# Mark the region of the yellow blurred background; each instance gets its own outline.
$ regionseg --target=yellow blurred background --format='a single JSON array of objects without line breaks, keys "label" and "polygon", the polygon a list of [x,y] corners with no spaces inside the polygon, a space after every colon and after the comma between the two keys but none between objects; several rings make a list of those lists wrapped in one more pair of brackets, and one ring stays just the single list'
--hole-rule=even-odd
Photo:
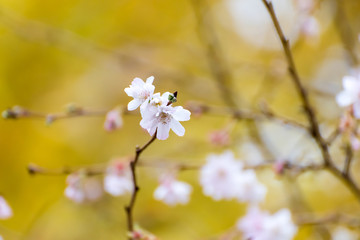
[{"label": "yellow blurred background", "polygon": [[[4,110],[15,105],[42,112],[62,112],[69,103],[95,110],[127,105],[130,99],[124,91],[134,77],[146,78],[153,75],[156,92],[179,91],[178,104],[184,106],[191,100],[211,105],[227,106],[222,88],[214,72],[214,64],[226,70],[229,75],[222,84],[229,90],[230,97],[242,109],[258,111],[260,103],[265,103],[278,114],[306,123],[297,94],[286,71],[286,63],[269,17],[260,0],[177,0],[68,0],[56,1],[34,0],[0,0],[0,108]],[[132,156],[136,145],[143,145],[150,137],[139,126],[140,114],[124,117],[124,128],[110,134],[103,129],[103,117],[82,117],[57,121],[49,126],[40,119],[0,120],[0,191],[13,208],[14,217],[0,223],[0,233],[6,240],[29,239],[38,240],[125,239],[126,224],[123,206],[128,202],[128,196],[116,198],[106,195],[98,202],[77,205],[64,197],[65,176],[30,176],[26,170],[29,163],[56,169],[65,166],[86,166],[94,164],[105,164],[114,157]],[[336,127],[341,112],[333,98],[341,89],[341,78],[351,70],[352,66],[337,28],[337,1],[319,1],[313,13],[319,24],[317,36],[302,36],[300,29],[301,15],[291,0],[273,1],[284,29],[292,44],[295,61],[304,84],[308,89],[325,133]],[[230,146],[212,146],[207,138],[211,131],[224,128],[231,121],[231,117],[218,117],[203,115],[184,123],[187,132],[183,138],[172,133],[167,141],[156,141],[142,156],[150,161],[159,159],[190,164],[202,164],[209,153],[219,153],[226,149],[232,149],[236,156],[243,159],[252,155],[243,144],[262,142],[270,151],[257,148],[266,159],[281,158],[301,159],[308,155],[320,160],[316,145],[300,130],[270,122],[252,123],[239,121],[232,132]],[[181,240],[188,239],[213,239],[229,230],[246,211],[246,205],[233,201],[216,202],[202,194],[197,171],[179,172],[179,178],[192,184],[194,188],[190,204],[171,208],[153,199],[153,192],[158,183],[159,170],[141,168],[139,175],[140,191],[135,209],[135,221],[161,239]],[[295,213],[310,212],[325,214],[336,210],[356,215],[360,213],[359,205],[348,190],[332,176],[325,172],[306,173],[296,178],[275,176],[271,169],[258,171],[260,180],[268,187],[268,195],[263,207],[272,211],[288,206]],[[357,46],[360,29],[360,2],[356,0],[339,1],[354,35],[349,36]],[[324,239],[334,226],[330,224],[324,234],[319,234],[318,228],[310,226],[301,228],[297,239]],[[343,155],[340,141],[332,150],[341,165]],[[355,169],[359,170],[359,163],[354,162],[354,175]]]}]

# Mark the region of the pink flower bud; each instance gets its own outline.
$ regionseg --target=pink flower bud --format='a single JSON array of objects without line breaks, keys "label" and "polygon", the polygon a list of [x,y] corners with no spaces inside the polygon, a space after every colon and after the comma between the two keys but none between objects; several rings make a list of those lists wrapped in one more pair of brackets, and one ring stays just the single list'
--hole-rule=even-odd
[{"label": "pink flower bud", "polygon": [[273,165],[273,169],[276,174],[279,175],[283,174],[286,163],[287,162],[283,161],[279,160],[281,161],[276,161]]},{"label": "pink flower bud", "polygon": [[116,109],[109,111],[106,116],[105,123],[104,121],[104,126],[105,130],[110,132],[115,130],[121,128],[123,124],[122,115],[121,117],[122,113],[121,110],[117,109]]},{"label": "pink flower bud", "polygon": [[226,146],[230,144],[230,135],[227,130],[218,130],[211,132],[208,137],[209,142],[214,145],[217,146]]}]

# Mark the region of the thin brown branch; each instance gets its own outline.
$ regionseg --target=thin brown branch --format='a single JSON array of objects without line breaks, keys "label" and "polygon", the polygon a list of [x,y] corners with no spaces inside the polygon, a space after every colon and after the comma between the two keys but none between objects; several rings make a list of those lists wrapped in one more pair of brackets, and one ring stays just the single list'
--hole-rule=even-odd
[{"label": "thin brown branch", "polygon": [[353,67],[357,67],[359,63],[359,60],[357,56],[356,45],[356,40],[354,39],[357,39],[354,35],[350,25],[349,24],[347,16],[344,8],[345,2],[342,0],[336,0],[336,11],[335,15],[334,22],[337,27],[341,40],[348,56],[349,61],[351,66]]},{"label": "thin brown branch", "polygon": [[38,166],[34,164],[29,164],[27,168],[28,173],[32,175],[40,175],[53,176],[57,176],[68,175],[76,172],[81,171],[88,176],[100,175],[105,173],[104,167],[97,167],[97,168],[93,166],[91,167],[75,167],[77,168],[69,167],[64,167],[56,169],[51,169]]},{"label": "thin brown branch", "polygon": [[[133,210],[135,205],[137,194],[140,188],[137,182],[136,169],[137,164],[139,160],[141,154],[149,145],[155,141],[157,132],[155,132],[151,139],[143,146],[141,147],[137,146],[135,150],[135,155],[134,159],[130,162],[130,166],[131,170],[133,185],[133,189],[131,197],[129,204],[125,207],[125,209],[127,216],[128,231],[131,232],[134,230],[133,214]],[[130,240],[132,240],[132,237],[129,237]]]},{"label": "thin brown branch", "polygon": [[267,109],[268,110],[261,109],[261,112],[256,112],[241,110],[239,110],[233,107],[226,107],[206,105],[201,103],[194,102],[190,102],[187,106],[193,114],[206,114],[216,116],[230,116],[238,120],[258,121],[271,120],[285,125],[289,125],[307,130],[309,130],[307,126],[301,123],[296,121],[279,115]]},{"label": "thin brown branch", "polygon": [[349,175],[350,173],[351,162],[353,158],[353,152],[350,144],[347,144],[345,148],[345,153],[346,157],[345,158],[345,162],[343,172],[344,175]]},{"label": "thin brown branch", "polygon": [[283,32],[279,22],[277,18],[271,1],[266,0],[262,0],[271,18],[275,28],[278,36],[281,42],[286,59],[288,63],[288,69],[292,80],[299,94],[308,120],[310,125],[310,129],[309,130],[313,138],[316,142],[321,151],[325,167],[348,187],[360,203],[360,189],[352,178],[348,175],[346,175],[334,165],[333,161],[329,152],[328,145],[321,135],[319,126],[318,121],[309,100],[306,90],[302,84],[295,65],[290,47],[289,40],[285,36]]},{"label": "thin brown branch", "polygon": [[354,217],[339,213],[332,213],[325,216],[320,216],[322,217],[315,216],[312,214],[302,215],[298,215],[295,220],[298,225],[315,225],[334,224],[341,224],[345,225],[349,227],[353,227],[357,228],[360,227],[360,220],[358,217]]},{"label": "thin brown branch", "polygon": [[29,110],[22,107],[18,106],[13,107],[6,110],[2,113],[3,118],[7,119],[11,119],[34,118],[47,120],[46,121],[47,124],[50,124],[57,120],[78,117],[84,117],[99,116],[103,117],[109,111],[103,110],[86,110],[82,108],[71,105],[69,105],[66,112],[56,113],[43,113]]},{"label": "thin brown branch", "polygon": [[232,75],[226,60],[222,52],[222,48],[220,44],[217,36],[213,27],[213,18],[211,10],[208,5],[208,1],[204,0],[191,0],[198,26],[198,34],[200,39],[204,46],[207,55],[206,59],[209,65],[209,69],[215,80],[220,91],[222,98],[227,105],[234,107],[238,105],[236,100],[234,98],[231,89],[233,90]]},{"label": "thin brown branch", "polygon": [[327,145],[329,146],[333,145],[332,144],[337,138],[341,133],[341,130],[337,127],[329,136],[326,140]]}]

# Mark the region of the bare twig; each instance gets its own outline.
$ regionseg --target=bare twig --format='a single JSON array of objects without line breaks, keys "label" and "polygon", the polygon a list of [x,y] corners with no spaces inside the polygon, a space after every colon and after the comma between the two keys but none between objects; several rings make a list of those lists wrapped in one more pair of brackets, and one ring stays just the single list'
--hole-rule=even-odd
[{"label": "bare twig", "polygon": [[315,225],[334,224],[343,224],[350,227],[356,227],[356,228],[360,227],[360,220],[358,217],[354,217],[339,213],[332,213],[325,216],[319,217],[317,217],[312,214],[302,215],[298,215],[296,218],[296,223],[299,225]]},{"label": "bare twig", "polygon": [[[125,210],[127,215],[128,231],[131,232],[134,230],[133,213],[133,211],[138,191],[140,190],[139,186],[137,182],[136,171],[136,166],[140,157],[141,153],[152,143],[155,141],[157,132],[155,132],[151,139],[143,146],[141,147],[137,146],[135,150],[135,155],[134,159],[130,162],[130,166],[131,170],[133,185],[133,190],[129,204],[125,206]],[[130,240],[132,240],[132,237],[129,237]]]},{"label": "bare twig", "polygon": [[329,136],[326,140],[326,142],[328,146],[331,146],[332,144],[337,138],[341,133],[341,131],[338,126]]},{"label": "bare twig", "polygon": [[308,120],[310,125],[310,129],[309,130],[313,138],[316,142],[321,151],[325,167],[332,173],[349,188],[360,203],[360,189],[350,175],[344,173],[336,167],[333,161],[329,152],[328,145],[321,135],[319,126],[317,118],[311,105],[306,91],[302,84],[295,65],[290,47],[289,40],[285,36],[282,30],[279,22],[277,18],[271,1],[266,0],[262,0],[265,6],[268,11],[280,40],[285,54],[286,59],[288,63],[288,69],[292,80],[299,94]]},{"label": "bare twig", "polygon": [[335,23],[344,47],[347,53],[350,64],[353,67],[357,67],[359,63],[359,60],[356,53],[356,43],[355,39],[356,39],[350,26],[344,8],[344,1],[340,0],[336,0],[336,12],[334,20]]},{"label": "bare twig", "polygon": [[346,155],[344,167],[343,172],[344,175],[349,175],[350,173],[351,162],[353,158],[353,152],[351,147],[350,144],[347,144],[345,148],[345,155]]},{"label": "bare twig", "polygon": [[261,109],[261,112],[256,112],[241,110],[236,109],[238,108],[230,107],[226,107],[206,105],[201,103],[195,102],[190,102],[187,106],[192,112],[196,114],[197,112],[203,114],[201,113],[217,116],[230,116],[238,120],[261,121],[267,120],[271,120],[282,124],[289,125],[307,130],[309,130],[307,126],[301,123],[291,119],[285,118],[287,117],[280,116],[273,112],[268,109]]},{"label": "bare twig", "polygon": [[71,105],[68,107],[66,112],[58,113],[43,113],[29,110],[22,107],[18,106],[13,107],[6,110],[2,113],[3,118],[7,119],[11,119],[32,118],[45,119],[47,124],[50,124],[57,120],[70,118],[79,117],[99,116],[103,117],[109,111],[103,110],[86,110],[82,108]]}]

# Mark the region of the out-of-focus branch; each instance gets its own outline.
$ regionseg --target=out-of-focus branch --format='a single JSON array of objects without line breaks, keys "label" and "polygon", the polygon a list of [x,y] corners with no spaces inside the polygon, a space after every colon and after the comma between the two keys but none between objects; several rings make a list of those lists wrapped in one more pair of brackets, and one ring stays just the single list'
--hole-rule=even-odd
[{"label": "out-of-focus branch", "polygon": [[349,24],[347,16],[345,12],[344,7],[345,2],[342,0],[335,0],[336,4],[336,11],[334,21],[338,31],[344,47],[347,53],[350,64],[353,67],[357,67],[359,64],[359,60],[356,53],[356,43],[355,39],[358,39],[354,35],[350,25]]},{"label": "out-of-focus branch", "polygon": [[[29,174],[34,175],[55,176],[68,175],[77,172],[81,170],[85,175],[89,176],[105,174],[106,172],[106,166],[102,165],[77,167],[64,167],[55,169],[51,169],[38,166],[34,164],[29,164],[27,168]],[[136,166],[139,167],[161,169],[180,171],[196,171],[201,169],[202,165],[191,164],[177,163],[168,163],[173,161],[168,159],[163,159],[162,161],[152,162],[138,161]],[[282,167],[282,171],[278,174],[284,174],[288,170],[291,175],[295,176],[299,175],[308,171],[320,171],[326,168],[324,165],[320,164],[305,165],[303,166],[290,163],[284,163]],[[265,169],[274,168],[274,161],[268,161],[262,164],[254,165],[245,165],[243,169],[251,169],[258,170]]]},{"label": "out-of-focus branch", "polygon": [[332,213],[325,216],[319,217],[315,216],[312,214],[302,215],[298,215],[295,220],[298,225],[315,225],[334,224],[342,224],[347,226],[356,228],[360,227],[360,218],[356,217],[354,217],[339,213]]},{"label": "out-of-focus branch", "polygon": [[69,105],[66,111],[61,113],[44,113],[33,111],[17,106],[10,108],[6,110],[2,113],[3,118],[8,119],[34,118],[41,119],[45,119],[47,124],[50,124],[57,120],[78,117],[82,117],[99,116],[103,117],[109,111],[103,110],[86,110],[80,107],[78,107],[74,105]]},{"label": "out-of-focus branch", "polygon": [[221,53],[222,49],[219,43],[219,40],[214,32],[213,25],[213,18],[211,14],[211,11],[208,6],[206,1],[202,0],[191,0],[198,24],[198,31],[200,39],[204,45],[207,55],[206,59],[208,62],[209,67],[212,74],[213,75],[221,94],[222,98],[228,106],[234,107],[238,105],[234,99],[231,90],[233,86],[231,72],[229,68],[222,52]]},{"label": "out-of-focus branch", "polygon": [[238,120],[262,121],[267,120],[271,120],[283,124],[301,128],[308,130],[308,127],[294,120],[289,119],[278,115],[273,112],[268,108],[262,108],[261,111],[257,113],[255,112],[240,110],[234,107],[229,107],[213,106],[204,104],[197,102],[188,102],[187,106],[193,114],[207,114],[217,116],[230,116]]},{"label": "out-of-focus branch", "polygon": [[292,80],[299,94],[308,120],[310,125],[310,129],[309,130],[313,138],[316,142],[321,151],[324,163],[327,169],[332,173],[350,189],[360,202],[360,190],[358,186],[349,174],[346,174],[337,168],[334,163],[329,152],[328,145],[321,135],[320,129],[317,118],[311,105],[307,94],[306,90],[302,84],[294,62],[293,56],[290,47],[289,40],[285,36],[276,15],[271,1],[267,0],[262,0],[271,18],[275,28],[278,36],[281,42],[286,59],[288,63],[288,69]]},{"label": "out-of-focus branch", "polygon": [[[125,209],[127,216],[128,230],[129,232],[133,232],[134,228],[133,215],[133,211],[138,191],[140,190],[138,183],[137,184],[136,167],[138,162],[141,154],[146,148],[154,142],[156,138],[157,132],[155,132],[151,139],[143,146],[141,147],[137,146],[135,150],[135,156],[134,158],[130,163],[131,172],[133,184],[133,190],[129,204],[126,207],[125,205]],[[129,236],[129,240],[133,240],[133,238]]]},{"label": "out-of-focus branch", "polygon": [[341,133],[341,131],[338,126],[329,136],[326,140],[326,142],[328,146],[332,145],[332,144],[337,138]]}]

